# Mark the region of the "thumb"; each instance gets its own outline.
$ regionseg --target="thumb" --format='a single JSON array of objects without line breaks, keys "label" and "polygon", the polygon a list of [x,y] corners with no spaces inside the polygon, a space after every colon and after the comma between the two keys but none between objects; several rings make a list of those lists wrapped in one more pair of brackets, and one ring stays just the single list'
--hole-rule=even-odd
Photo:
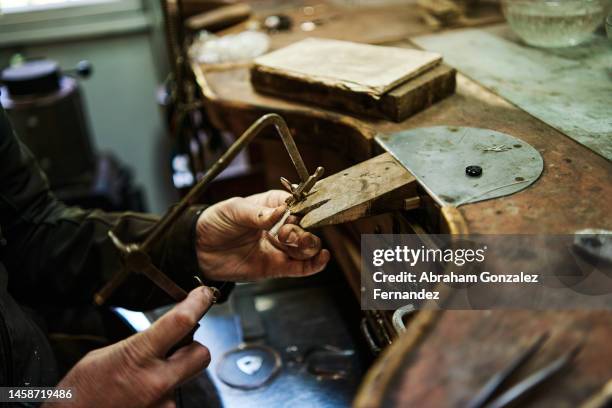
[{"label": "thumb", "polygon": [[243,198],[230,200],[228,211],[228,215],[237,225],[250,228],[265,230],[270,228],[281,219],[287,207],[285,204],[275,208],[267,207],[255,204]]},{"label": "thumb", "polygon": [[186,298],[161,317],[148,329],[129,338],[126,340],[140,349],[144,348],[151,351],[157,356],[163,358],[168,352],[173,347],[189,334],[196,326],[201,318],[216,301],[218,294],[218,290],[206,286],[202,286],[192,290]]}]

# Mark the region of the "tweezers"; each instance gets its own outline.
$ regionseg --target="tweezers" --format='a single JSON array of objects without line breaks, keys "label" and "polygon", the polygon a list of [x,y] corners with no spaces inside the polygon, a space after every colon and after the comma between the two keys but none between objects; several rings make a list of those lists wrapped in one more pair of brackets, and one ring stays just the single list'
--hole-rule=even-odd
[{"label": "tweezers", "polygon": [[481,389],[478,393],[467,405],[468,408],[502,408],[508,406],[529,393],[569,365],[581,350],[582,344],[577,345],[569,351],[542,368],[532,374],[504,392],[496,398],[492,399],[518,370],[528,362],[537,352],[548,338],[549,334],[546,332],[541,335],[525,350],[520,353],[508,366],[498,373],[493,376]]}]

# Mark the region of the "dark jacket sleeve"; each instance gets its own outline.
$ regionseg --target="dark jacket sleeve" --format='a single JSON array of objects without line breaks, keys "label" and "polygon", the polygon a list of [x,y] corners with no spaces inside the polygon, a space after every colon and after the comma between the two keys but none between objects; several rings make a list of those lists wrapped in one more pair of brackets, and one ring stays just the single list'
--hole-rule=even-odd
[{"label": "dark jacket sleeve", "polygon": [[[47,180],[28,149],[17,139],[3,110],[0,106],[0,226],[6,242],[0,255],[9,272],[9,290],[15,298],[30,304],[50,303],[72,305],[91,303],[94,295],[113,275],[120,266],[119,254],[107,236],[110,229],[126,243],[143,241],[156,221],[156,217],[138,213],[107,213],[97,210],[89,211],[66,206],[57,200],[49,190]],[[187,290],[195,286],[194,276],[200,276],[194,245],[195,223],[202,207],[191,207],[171,228],[165,236],[152,250],[150,255],[154,263],[180,286]],[[143,310],[171,302],[170,298],[142,275],[132,273],[109,300],[108,304]],[[230,287],[216,282],[207,282],[212,285]]]}]

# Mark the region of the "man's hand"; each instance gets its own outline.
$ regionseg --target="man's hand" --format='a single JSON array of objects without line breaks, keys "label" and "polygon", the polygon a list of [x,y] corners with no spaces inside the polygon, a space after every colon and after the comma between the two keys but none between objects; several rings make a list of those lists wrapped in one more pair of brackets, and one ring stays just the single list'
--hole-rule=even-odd
[{"label": "man's hand", "polygon": [[61,404],[55,403],[50,406],[71,408],[92,407],[175,407],[173,390],[202,371],[210,363],[210,353],[206,347],[195,341],[179,349],[168,357],[168,352],[192,331],[202,316],[214,302],[214,295],[210,288],[200,287],[190,292],[187,298],[159,319],[148,329],[113,345],[90,352],[68,372],[57,387],[72,389],[73,399]]},{"label": "man's hand", "polygon": [[330,259],[328,250],[321,250],[321,242],[319,238],[295,225],[296,219],[292,215],[280,229],[276,239],[265,233],[281,218],[286,208],[285,200],[290,194],[279,190],[272,191],[243,198],[234,198],[221,202],[206,209],[199,218],[197,223],[196,246],[199,265],[205,277],[213,280],[250,281],[273,277],[310,275],[321,271]]}]

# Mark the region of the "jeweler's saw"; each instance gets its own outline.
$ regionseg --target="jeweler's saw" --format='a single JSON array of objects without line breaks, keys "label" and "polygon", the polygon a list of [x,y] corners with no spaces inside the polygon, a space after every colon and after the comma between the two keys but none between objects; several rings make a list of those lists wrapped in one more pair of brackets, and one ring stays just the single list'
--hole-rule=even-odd
[{"label": "jeweler's saw", "polygon": [[[123,265],[103,288],[95,295],[94,302],[99,305],[103,304],[127,277],[132,272],[143,274],[176,301],[181,301],[187,296],[187,292],[156,267],[152,262],[149,255],[150,250],[165,234],[171,225],[192,205],[196,204],[208,186],[256,136],[268,127],[273,126],[279,134],[284,145],[300,178],[300,182],[296,184],[289,183],[291,196],[287,200],[288,207],[303,201],[318,179],[323,175],[324,169],[319,166],[311,176],[304,163],[286,123],[283,118],[276,114],[268,114],[263,116],[251,125],[207,171],[197,183],[181,201],[174,206],[159,220],[150,233],[142,243],[124,243],[110,230],[109,236],[122,257]],[[289,210],[274,229],[278,230],[289,214]]]}]

